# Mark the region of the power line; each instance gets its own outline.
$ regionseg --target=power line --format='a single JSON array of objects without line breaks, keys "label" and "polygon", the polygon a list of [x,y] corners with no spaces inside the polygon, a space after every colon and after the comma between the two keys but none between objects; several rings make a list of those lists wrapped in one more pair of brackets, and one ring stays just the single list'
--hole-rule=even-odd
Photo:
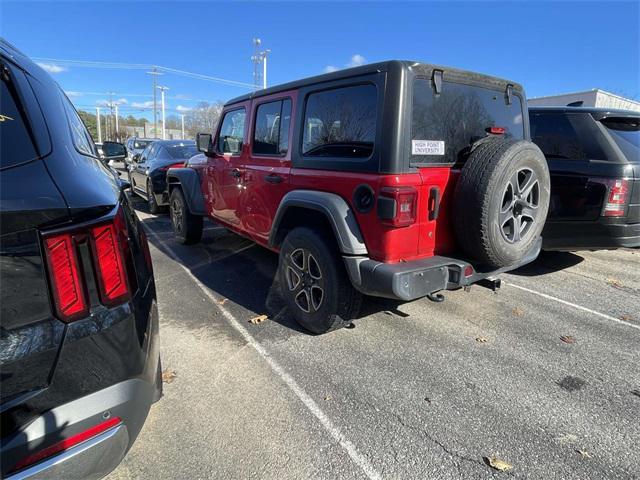
[{"label": "power line", "polygon": [[163,72],[171,73],[176,75],[224,84],[244,88],[253,88],[253,85],[248,83],[192,72],[174,68],[148,64],[135,64],[112,62],[91,61],[77,60],[59,59],[44,57],[34,57],[34,60],[41,62],[52,62],[67,66],[71,66],[91,68],[120,69],[127,70],[143,70],[156,69]]}]

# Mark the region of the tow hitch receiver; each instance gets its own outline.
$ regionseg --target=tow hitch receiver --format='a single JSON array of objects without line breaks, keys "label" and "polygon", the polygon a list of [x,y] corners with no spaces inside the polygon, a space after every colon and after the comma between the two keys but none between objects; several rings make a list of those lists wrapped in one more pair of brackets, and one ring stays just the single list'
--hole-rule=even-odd
[{"label": "tow hitch receiver", "polygon": [[497,290],[501,288],[502,279],[495,277],[487,277],[476,282],[477,284],[478,285],[489,289],[495,292],[497,292]]}]

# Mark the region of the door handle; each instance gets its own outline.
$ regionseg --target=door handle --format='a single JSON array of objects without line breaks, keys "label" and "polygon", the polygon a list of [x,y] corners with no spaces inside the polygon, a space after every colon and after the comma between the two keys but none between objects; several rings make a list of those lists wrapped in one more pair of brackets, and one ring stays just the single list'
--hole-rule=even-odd
[{"label": "door handle", "polygon": [[440,190],[437,186],[433,186],[430,190],[429,201],[429,221],[438,219],[440,204]]},{"label": "door handle", "polygon": [[241,171],[238,169],[236,168],[230,171],[230,175],[235,178],[240,178],[241,176]]},{"label": "door handle", "polygon": [[272,184],[278,184],[283,182],[283,177],[279,175],[275,174],[270,174],[264,177],[265,182]]}]

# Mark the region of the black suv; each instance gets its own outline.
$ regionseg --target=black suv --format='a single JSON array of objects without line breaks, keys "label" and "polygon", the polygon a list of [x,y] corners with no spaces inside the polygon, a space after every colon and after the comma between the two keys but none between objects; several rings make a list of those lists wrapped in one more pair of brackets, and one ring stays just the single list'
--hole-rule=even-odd
[{"label": "black suv", "polygon": [[[0,206],[0,417],[1,427],[0,454],[2,478],[100,478],[116,468],[141,430],[151,404],[161,396],[157,306],[152,267],[146,236],[123,190],[126,185],[100,161],[95,145],[71,103],[59,87],[42,69],[0,38]],[[105,141],[103,148],[107,159],[123,159],[127,152],[123,145]]]},{"label": "black suv", "polygon": [[532,139],[541,149],[546,157],[551,175],[551,197],[547,221],[542,234],[544,250],[559,250],[612,249],[622,247],[640,247],[640,112],[574,107],[531,107],[529,113]]}]

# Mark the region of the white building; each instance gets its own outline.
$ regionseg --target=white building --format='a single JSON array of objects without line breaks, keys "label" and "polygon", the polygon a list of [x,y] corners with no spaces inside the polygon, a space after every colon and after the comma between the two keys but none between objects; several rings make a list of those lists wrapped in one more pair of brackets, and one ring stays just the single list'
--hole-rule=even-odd
[{"label": "white building", "polygon": [[528,105],[533,106],[578,106],[604,108],[630,110],[640,112],[640,102],[626,98],[620,96],[600,89],[593,89],[587,91],[531,98],[528,99]]}]

